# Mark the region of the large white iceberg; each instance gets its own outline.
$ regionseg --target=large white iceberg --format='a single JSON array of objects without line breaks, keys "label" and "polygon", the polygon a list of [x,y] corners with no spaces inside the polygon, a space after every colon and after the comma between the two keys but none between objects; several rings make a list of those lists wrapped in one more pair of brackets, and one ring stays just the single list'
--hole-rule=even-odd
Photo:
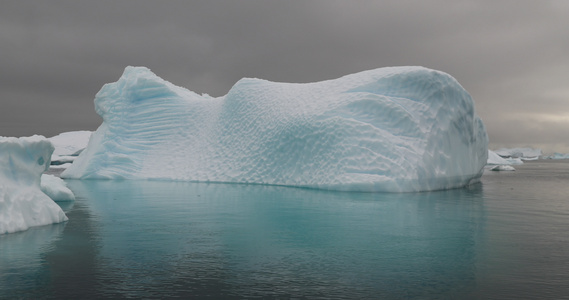
[{"label": "large white iceberg", "polygon": [[144,67],[127,67],[118,82],[104,85],[95,98],[95,109],[104,122],[92,136],[87,147],[61,176],[66,178],[103,179],[152,179],[269,184],[352,191],[373,191],[406,192],[456,188],[477,181],[487,161],[487,136],[483,123],[476,114],[471,97],[454,78],[445,73],[420,67],[404,67],[382,68],[345,76],[338,79],[306,84],[280,83],[248,78],[238,81],[225,96],[217,98],[197,94],[163,80]]},{"label": "large white iceberg", "polygon": [[33,226],[44,225],[66,221],[67,217],[62,210],[56,203],[40,190],[40,176],[49,167],[51,154],[55,148],[44,136],[36,136],[20,138],[8,137],[0,137],[0,234],[8,233],[25,230]]}]

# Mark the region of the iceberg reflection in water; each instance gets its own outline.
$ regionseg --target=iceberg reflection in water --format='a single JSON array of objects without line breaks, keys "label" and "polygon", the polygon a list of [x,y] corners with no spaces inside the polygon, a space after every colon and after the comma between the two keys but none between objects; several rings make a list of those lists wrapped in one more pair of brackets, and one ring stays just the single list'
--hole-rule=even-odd
[{"label": "iceberg reflection in water", "polygon": [[38,278],[43,276],[42,271],[44,263],[43,253],[53,251],[55,241],[60,238],[64,230],[66,222],[42,226],[32,227],[25,231],[14,233],[0,235],[0,299],[15,299],[20,298],[25,290],[31,287],[36,288],[39,290],[49,288],[49,281],[45,280],[38,280]]},{"label": "iceberg reflection in water", "polygon": [[34,274],[23,274],[49,284],[15,291],[8,286],[1,293],[10,295],[10,290],[26,297],[49,296],[64,298],[84,296],[117,298],[128,297],[137,298],[187,296],[222,298],[271,297],[344,298],[446,296],[470,294],[475,289],[477,249],[479,241],[483,239],[485,218],[482,186],[438,192],[401,194],[347,193],[273,186],[145,181],[72,181],[67,182],[77,197],[63,235],[53,239],[52,246],[44,248],[43,261]]}]

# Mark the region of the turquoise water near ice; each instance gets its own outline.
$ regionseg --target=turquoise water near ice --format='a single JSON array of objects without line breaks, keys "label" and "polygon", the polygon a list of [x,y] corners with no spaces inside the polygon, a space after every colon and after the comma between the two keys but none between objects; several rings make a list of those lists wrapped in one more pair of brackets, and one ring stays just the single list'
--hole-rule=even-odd
[{"label": "turquoise water near ice", "polygon": [[366,299],[569,299],[569,163],[565,161],[533,161],[517,167],[515,172],[486,172],[481,183],[464,189],[410,194],[346,193],[273,186],[144,181],[66,181],[77,197],[76,202],[60,203],[70,219],[66,223],[33,228],[28,231],[0,236],[0,299],[26,299],[177,298],[241,299],[246,298]]}]

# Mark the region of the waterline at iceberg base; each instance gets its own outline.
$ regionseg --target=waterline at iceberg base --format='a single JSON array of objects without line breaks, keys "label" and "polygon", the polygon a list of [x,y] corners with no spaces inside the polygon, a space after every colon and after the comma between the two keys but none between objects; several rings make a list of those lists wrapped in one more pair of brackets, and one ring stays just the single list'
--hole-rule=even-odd
[{"label": "waterline at iceberg base", "polygon": [[216,98],[195,93],[167,82],[144,67],[127,67],[119,81],[104,85],[95,98],[96,111],[103,119],[103,123],[92,136],[87,147],[67,170],[62,173],[63,178],[94,179],[147,179],[212,182],[248,183],[293,186],[346,191],[403,192],[435,190],[461,187],[478,180],[487,161],[488,138],[483,123],[475,113],[473,100],[454,78],[445,73],[421,67],[399,67],[375,69],[345,76],[337,79],[313,83],[277,83],[259,79],[246,78],[237,82],[225,96]]}]

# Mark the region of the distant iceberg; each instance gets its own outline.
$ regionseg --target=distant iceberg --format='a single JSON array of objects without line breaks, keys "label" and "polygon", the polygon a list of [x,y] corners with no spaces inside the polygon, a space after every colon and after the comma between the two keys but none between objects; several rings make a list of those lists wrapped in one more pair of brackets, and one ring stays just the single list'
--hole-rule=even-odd
[{"label": "distant iceberg", "polygon": [[519,158],[523,160],[534,160],[539,159],[542,154],[542,150],[540,149],[526,148],[500,148],[502,149],[494,150],[495,153],[504,158]]},{"label": "distant iceberg", "polygon": [[508,165],[513,164],[508,160],[507,160],[500,156],[495,152],[491,150],[488,150],[488,157],[487,164],[490,165]]},{"label": "distant iceberg", "polygon": [[495,171],[515,171],[515,168],[510,165],[516,165],[523,164],[523,161],[519,158],[504,158],[499,155],[495,152],[491,150],[488,150],[488,158],[487,165],[490,170]]},{"label": "distant iceberg", "polygon": [[68,219],[62,210],[56,203],[40,190],[40,176],[49,167],[51,154],[55,148],[44,136],[37,136],[18,138],[10,137],[0,137],[0,234],[26,230],[30,227],[62,222]]},{"label": "distant iceberg", "polygon": [[66,183],[60,178],[53,175],[43,174],[41,177],[41,190],[53,200],[56,201],[74,201],[75,197],[72,191],[68,188]]},{"label": "distant iceberg", "polygon": [[197,94],[163,80],[144,67],[127,67],[118,82],[104,85],[95,98],[95,110],[103,119],[103,123],[92,136],[87,147],[67,170],[62,173],[63,178],[103,179],[143,179],[265,184],[349,191],[396,192],[426,191],[461,187],[478,180],[486,164],[488,139],[483,123],[476,114],[471,97],[454,78],[445,73],[420,67],[404,67],[382,68],[358,73],[331,80],[306,84],[277,83],[259,79],[246,78],[237,82],[225,96],[217,98]]},{"label": "distant iceberg", "polygon": [[55,149],[51,157],[51,164],[55,166],[67,167],[71,163],[75,160],[80,153],[85,149],[88,143],[90,137],[92,133],[91,131],[73,131],[69,132],[65,132],[53,137],[47,138],[54,145]]},{"label": "distant iceberg", "polygon": [[494,171],[515,171],[515,168],[510,165],[498,165],[493,167],[489,170]]},{"label": "distant iceberg", "polygon": [[518,157],[519,158],[505,158],[506,162],[507,160],[510,165],[520,165],[524,163],[522,159]]},{"label": "distant iceberg", "polygon": [[569,154],[567,153],[554,153],[554,154],[541,157],[544,159],[569,159]]}]

